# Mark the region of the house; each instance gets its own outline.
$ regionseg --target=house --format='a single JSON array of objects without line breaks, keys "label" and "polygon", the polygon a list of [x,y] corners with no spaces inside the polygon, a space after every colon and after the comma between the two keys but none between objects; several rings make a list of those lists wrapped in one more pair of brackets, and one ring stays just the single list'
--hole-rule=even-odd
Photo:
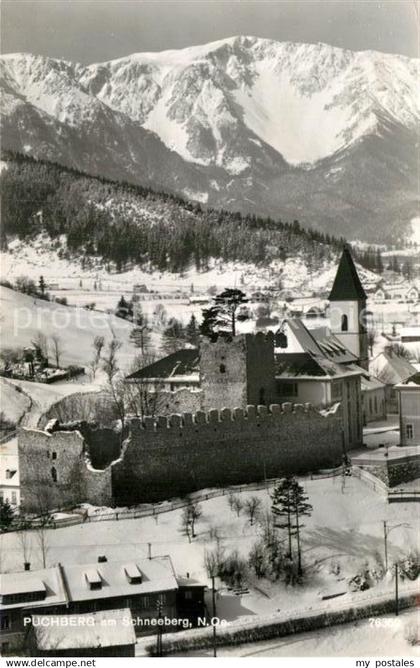
[{"label": "house", "polygon": [[386,419],[386,385],[373,376],[366,374],[361,377],[361,387],[363,406],[363,420],[364,426],[370,422]]},{"label": "house", "polygon": [[415,379],[396,385],[395,389],[399,397],[400,436],[402,446],[420,446],[420,375]]},{"label": "house", "polygon": [[36,571],[27,571],[16,573],[0,574],[0,612],[1,654],[16,653],[22,651],[27,636],[28,630],[24,623],[24,618],[29,616],[36,611],[40,611],[44,614],[56,614],[65,610],[69,602],[61,566],[57,566]]},{"label": "house", "polygon": [[0,499],[3,501],[8,501],[13,508],[18,508],[20,504],[20,485],[19,466],[17,444],[17,437],[14,437],[4,442],[0,443]]},{"label": "house", "polygon": [[373,296],[374,301],[379,302],[389,301],[412,302],[417,302],[420,298],[420,289],[414,284],[404,281],[388,284],[381,282],[377,288]]},{"label": "house", "polygon": [[369,369],[370,373],[378,379],[385,385],[386,411],[392,413],[398,413],[398,395],[395,386],[417,378],[419,374],[415,366],[406,359],[391,351],[383,352],[378,355],[370,362]]},{"label": "house", "polygon": [[135,657],[136,636],[132,622],[130,609],[124,609],[108,610],[86,614],[68,615],[41,615],[35,614],[31,616],[31,627],[28,636],[27,644],[31,651],[31,656],[110,657]]},{"label": "house", "polygon": [[276,346],[275,351],[277,392],[281,401],[289,401],[302,403],[309,402],[317,408],[326,408],[335,403],[341,403],[343,419],[344,441],[347,448],[357,447],[362,441],[363,416],[361,392],[361,379],[365,372],[358,364],[358,359],[326,328],[309,330],[300,319],[284,320],[276,336]]},{"label": "house", "polygon": [[147,559],[128,553],[125,559],[109,560],[104,555],[89,563],[63,565],[41,570],[2,574],[0,578],[0,621],[2,654],[21,649],[28,640],[29,627],[24,619],[33,615],[82,615],[101,612],[129,609],[136,634],[145,635],[155,632],[158,615],[165,619],[178,621],[170,624],[172,630],[177,630],[178,626],[185,628],[197,624],[197,618],[205,616],[204,592],[205,584],[185,578],[178,581],[169,555]]},{"label": "house", "polygon": [[200,387],[199,368],[199,354],[197,349],[193,348],[188,348],[177,351],[147,366],[142,368],[126,377],[126,382],[145,383],[162,391],[175,391],[181,388],[187,388],[192,389]]}]

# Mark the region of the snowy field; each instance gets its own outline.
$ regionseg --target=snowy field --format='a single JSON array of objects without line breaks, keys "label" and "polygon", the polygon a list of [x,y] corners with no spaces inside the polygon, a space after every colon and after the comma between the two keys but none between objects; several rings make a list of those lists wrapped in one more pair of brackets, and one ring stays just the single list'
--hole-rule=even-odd
[{"label": "snowy field", "polygon": [[95,336],[99,335],[104,336],[106,340],[110,340],[114,333],[122,345],[121,349],[118,354],[122,367],[128,367],[136,353],[136,349],[129,339],[132,328],[132,324],[114,316],[100,312],[92,312],[82,308],[70,308],[54,303],[34,298],[0,286],[1,330],[1,348],[30,346],[32,342],[41,331],[47,338],[55,334],[60,337],[62,350],[61,363],[65,365],[78,365],[87,366],[92,356],[92,345]]},{"label": "snowy field", "polygon": [[[237,597],[220,584],[219,613],[229,620],[269,614],[273,612],[319,605],[322,595],[347,592],[339,600],[356,595],[348,593],[347,580],[367,568],[375,575],[383,570],[383,520],[387,520],[389,527],[397,525],[389,534],[388,549],[390,562],[420,547],[418,503],[388,504],[357,478],[346,478],[343,491],[340,478],[328,478],[321,480],[302,479],[313,508],[313,515],[306,519],[302,537],[304,562],[307,572],[305,585],[293,587],[263,579],[249,578],[249,594]],[[48,531],[48,549],[47,560],[49,564],[92,563],[97,561],[98,555],[106,554],[109,560],[147,557],[149,542],[154,556],[170,554],[177,572],[181,576],[189,572],[191,576],[207,582],[204,561],[205,551],[216,547],[215,528],[226,555],[236,550],[245,558],[262,533],[259,524],[251,526],[247,517],[242,512],[239,518],[229,508],[226,497],[218,497],[201,503],[202,515],[196,526],[197,537],[190,544],[181,531],[181,509],[162,514],[156,518],[149,517],[133,520],[96,522]],[[1,536],[2,571],[22,570],[23,558],[18,536],[12,533]],[[379,574],[377,584],[371,589],[372,593],[380,593],[393,587],[392,575],[388,573],[382,580]],[[41,556],[36,537],[32,535],[31,565],[33,569],[41,567]],[[271,502],[266,490],[241,493],[242,499],[254,495],[258,496],[267,510]]]}]

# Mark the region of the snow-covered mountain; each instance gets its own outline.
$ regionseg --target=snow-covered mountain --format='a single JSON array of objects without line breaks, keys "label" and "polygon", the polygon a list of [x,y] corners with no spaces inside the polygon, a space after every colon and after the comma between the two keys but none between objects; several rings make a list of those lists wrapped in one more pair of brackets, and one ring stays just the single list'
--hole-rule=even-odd
[{"label": "snow-covered mountain", "polygon": [[420,107],[418,91],[420,60],[376,52],[354,52],[320,44],[283,43],[252,37],[234,37],[202,46],[158,53],[141,53],[104,63],[87,66],[25,54],[6,55],[1,60],[3,146],[109,177],[150,184],[212,205],[292,219],[355,238],[377,239],[407,229],[418,208],[416,169]]}]

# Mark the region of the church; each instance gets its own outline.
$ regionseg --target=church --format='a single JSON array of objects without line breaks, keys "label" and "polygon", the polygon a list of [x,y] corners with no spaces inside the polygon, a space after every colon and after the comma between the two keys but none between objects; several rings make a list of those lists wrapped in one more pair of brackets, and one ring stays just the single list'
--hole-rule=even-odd
[{"label": "church", "polygon": [[336,404],[341,405],[343,445],[346,450],[362,445],[363,409],[361,385],[362,378],[367,375],[368,361],[368,345],[365,318],[367,297],[359,278],[349,247],[345,246],[329,297],[329,312],[330,326],[309,330],[300,318],[285,319],[276,332],[238,335],[234,337],[221,335],[212,339],[201,337],[200,348],[177,351],[137,371],[126,378],[127,383],[149,383],[161,388],[160,415],[164,411],[166,402],[168,412],[176,412],[245,407],[252,405],[266,406],[288,402],[299,404],[311,403],[316,409],[326,409]]}]

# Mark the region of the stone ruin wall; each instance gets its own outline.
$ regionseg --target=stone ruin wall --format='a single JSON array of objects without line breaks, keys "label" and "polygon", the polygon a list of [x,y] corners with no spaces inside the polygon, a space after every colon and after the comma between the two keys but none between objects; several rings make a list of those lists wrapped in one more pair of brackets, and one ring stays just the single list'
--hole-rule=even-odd
[{"label": "stone ruin wall", "polygon": [[[96,505],[108,505],[112,503],[112,490],[111,467],[101,470],[94,469],[86,452],[86,445],[79,431],[57,431],[50,433],[33,429],[21,429],[18,438],[18,448],[22,507],[29,512],[41,513],[48,509],[70,507],[86,501]],[[56,473],[55,481],[52,472],[54,468]]]},{"label": "stone ruin wall", "polygon": [[[163,500],[203,488],[243,484],[267,478],[278,477],[287,472],[304,473],[339,464],[342,459],[342,427],[340,410],[324,416],[309,405],[293,405],[288,403],[283,405],[259,406],[248,406],[246,410],[238,408],[179,414],[130,420],[128,438],[124,441],[120,457],[101,470],[93,468],[89,455],[89,447],[78,431],[56,431],[49,433],[31,429],[22,429],[19,435],[19,455],[23,504],[26,509],[35,508],[39,500],[40,490],[47,489],[51,508],[66,507],[85,501],[96,505],[122,505]],[[52,465],[57,470],[57,482],[53,480],[51,473]]]},{"label": "stone ruin wall", "polygon": [[130,421],[130,434],[124,445],[120,458],[111,464],[114,498],[118,505],[163,500],[208,487],[218,487],[251,482],[281,475],[287,472],[304,473],[326,467],[338,465],[342,460],[342,428],[340,411],[325,417],[309,405],[273,404],[268,410],[265,406],[217,410],[154,418],[134,419]]}]

